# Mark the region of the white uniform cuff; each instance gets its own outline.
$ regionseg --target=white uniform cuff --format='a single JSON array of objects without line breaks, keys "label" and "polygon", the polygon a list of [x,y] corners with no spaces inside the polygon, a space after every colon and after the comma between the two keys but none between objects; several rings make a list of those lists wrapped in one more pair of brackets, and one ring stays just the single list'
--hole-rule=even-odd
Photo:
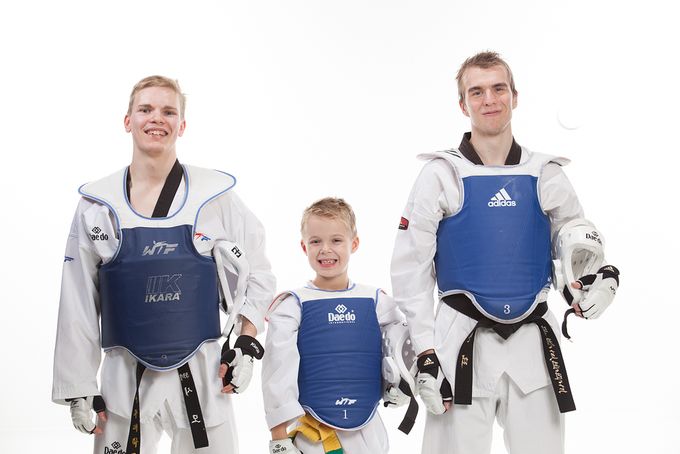
[{"label": "white uniform cuff", "polygon": [[418,354],[430,349],[434,349],[434,336],[431,332],[426,334],[422,334],[411,338],[415,353]]},{"label": "white uniform cuff", "polygon": [[84,383],[76,385],[59,387],[54,387],[52,393],[52,401],[59,404],[70,405],[64,400],[67,399],[99,395],[101,394],[97,385],[96,381],[89,383]]},{"label": "white uniform cuff", "polygon": [[255,327],[258,335],[264,332],[264,318],[260,312],[247,299],[240,311],[240,315],[248,319]]},{"label": "white uniform cuff", "polygon": [[269,429],[271,429],[283,423],[288,423],[300,417],[305,413],[299,402],[294,401],[274,409],[266,412],[266,419]]}]

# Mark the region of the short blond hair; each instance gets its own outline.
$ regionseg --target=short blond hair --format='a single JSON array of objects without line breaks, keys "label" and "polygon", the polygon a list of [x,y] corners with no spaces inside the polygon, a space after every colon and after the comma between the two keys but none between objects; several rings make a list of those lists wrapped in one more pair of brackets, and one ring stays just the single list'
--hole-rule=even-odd
[{"label": "short blond hair", "polygon": [[508,75],[511,91],[515,97],[517,94],[513,74],[508,64],[501,57],[499,53],[492,51],[484,51],[466,59],[463,63],[458,71],[456,78],[458,86],[459,102],[463,102],[465,100],[465,96],[462,78],[466,70],[471,67],[478,67],[483,69],[487,69],[496,66],[503,66],[506,70]]},{"label": "short blond hair", "polygon": [[317,216],[329,219],[337,219],[344,223],[351,232],[353,239],[357,236],[356,220],[354,212],[351,206],[342,198],[327,197],[316,201],[303,211],[301,223],[301,233],[304,234],[304,230],[310,216]]},{"label": "short blond hair", "polygon": [[178,81],[159,75],[153,75],[144,78],[135,85],[130,95],[127,115],[131,114],[135,96],[140,91],[146,88],[153,87],[160,87],[172,89],[176,93],[178,94],[180,102],[180,118],[184,119],[186,103],[186,96],[182,92]]}]

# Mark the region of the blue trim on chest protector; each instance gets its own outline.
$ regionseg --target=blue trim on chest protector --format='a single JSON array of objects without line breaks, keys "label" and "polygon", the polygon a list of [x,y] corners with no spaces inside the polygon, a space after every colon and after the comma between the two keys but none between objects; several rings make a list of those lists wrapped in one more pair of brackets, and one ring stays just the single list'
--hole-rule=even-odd
[{"label": "blue trim on chest protector", "polygon": [[298,334],[298,346],[300,361],[298,376],[299,403],[317,419],[326,424],[341,429],[354,429],[362,426],[371,419],[382,396],[381,389],[382,385],[381,368],[382,361],[381,342],[381,333],[377,318],[374,299],[366,297],[346,297],[328,299],[310,300],[302,303],[302,316]]},{"label": "blue trim on chest protector", "polygon": [[[437,233],[437,250],[435,260],[438,287],[440,291],[464,290],[472,294],[479,305],[490,315],[502,320],[512,320],[525,314],[532,306],[538,293],[550,282],[551,268],[550,221],[541,210],[537,192],[537,177],[529,175],[500,175],[496,176],[471,176],[463,178],[464,199],[461,211],[455,215],[441,221]],[[506,194],[497,195],[503,189]]]},{"label": "blue trim on chest protector", "polygon": [[180,366],[193,355],[204,341],[220,338],[219,301],[216,267],[212,258],[201,256],[192,243],[192,225],[182,225],[168,228],[145,227],[123,228],[119,253],[114,260],[102,266],[99,270],[102,330],[102,344],[104,348],[124,347],[149,368],[160,370],[172,369]]}]

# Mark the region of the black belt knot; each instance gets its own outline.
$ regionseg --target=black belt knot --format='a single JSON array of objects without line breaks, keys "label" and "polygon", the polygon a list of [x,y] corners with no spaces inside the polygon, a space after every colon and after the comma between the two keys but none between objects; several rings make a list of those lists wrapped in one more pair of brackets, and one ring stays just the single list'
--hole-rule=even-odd
[{"label": "black belt knot", "polygon": [[[186,363],[177,369],[179,376],[185,403],[189,423],[195,448],[200,448],[209,446],[207,434],[198,397],[196,393],[196,387],[188,363]],[[126,451],[127,454],[137,454],[141,452],[141,429],[139,395],[139,389],[142,377],[147,367],[138,361],[136,371],[136,390],[134,398]]]},{"label": "black belt knot", "polygon": [[545,363],[549,374],[560,412],[563,413],[575,410],[575,406],[569,383],[566,369],[557,337],[547,321],[542,316],[549,310],[546,302],[540,303],[530,315],[521,321],[510,324],[503,324],[490,319],[480,312],[465,294],[453,294],[443,298],[444,304],[478,322],[460,347],[456,365],[456,371],[454,391],[454,404],[470,405],[472,401],[473,361],[474,344],[475,334],[478,328],[490,328],[506,340],[523,325],[533,323],[538,326],[541,336]]}]

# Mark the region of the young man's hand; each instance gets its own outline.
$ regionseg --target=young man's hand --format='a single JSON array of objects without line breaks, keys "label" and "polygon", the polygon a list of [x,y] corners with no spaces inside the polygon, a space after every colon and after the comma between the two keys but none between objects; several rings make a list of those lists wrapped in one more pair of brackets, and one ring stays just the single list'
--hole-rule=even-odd
[{"label": "young man's hand", "polygon": [[74,427],[81,432],[88,434],[102,434],[103,430],[92,421],[92,411],[93,409],[102,422],[106,422],[106,406],[102,396],[90,396],[88,397],[82,397],[65,400],[70,403],[70,409],[71,417]]},{"label": "young man's hand", "polygon": [[433,350],[428,350],[419,356],[417,362],[418,372],[416,376],[416,389],[427,409],[431,413],[438,415],[442,414],[450,408],[452,398],[449,391],[443,395],[442,391],[446,389],[450,390],[450,386],[446,380],[441,370],[439,361]]},{"label": "young man's hand", "polygon": [[614,265],[606,265],[599,269],[597,273],[584,276],[580,278],[575,282],[571,284],[573,288],[582,290],[586,293],[584,299],[572,305],[577,315],[587,319],[595,319],[599,317],[612,302],[616,294],[619,283],[619,271]]}]

